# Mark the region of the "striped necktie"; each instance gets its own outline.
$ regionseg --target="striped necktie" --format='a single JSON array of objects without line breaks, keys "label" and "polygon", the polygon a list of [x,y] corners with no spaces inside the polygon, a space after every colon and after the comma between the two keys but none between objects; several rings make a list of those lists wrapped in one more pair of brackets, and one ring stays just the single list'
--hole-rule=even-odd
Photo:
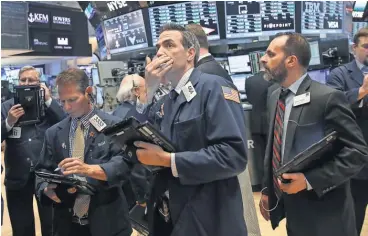
[{"label": "striped necktie", "polygon": [[[73,145],[72,157],[76,158],[80,158],[84,163],[84,154],[85,144],[84,133],[82,125],[80,121],[77,121],[77,128],[75,132],[75,135]],[[87,214],[89,207],[90,200],[90,196],[88,195],[78,194],[75,201],[73,209],[74,213],[80,218]],[[85,179],[87,178],[78,176],[77,178],[81,180],[87,180]]]},{"label": "striped necktie", "polygon": [[[286,98],[290,91],[291,90],[287,89],[281,92],[277,105],[275,120],[274,127],[273,148],[273,155],[272,162],[273,172],[274,174],[277,169],[279,169],[282,163],[282,146],[283,134],[284,118],[286,105],[285,104]],[[278,198],[280,198],[282,194],[282,192],[280,188],[277,179],[277,175],[276,177],[273,173],[273,180],[275,193]]]}]

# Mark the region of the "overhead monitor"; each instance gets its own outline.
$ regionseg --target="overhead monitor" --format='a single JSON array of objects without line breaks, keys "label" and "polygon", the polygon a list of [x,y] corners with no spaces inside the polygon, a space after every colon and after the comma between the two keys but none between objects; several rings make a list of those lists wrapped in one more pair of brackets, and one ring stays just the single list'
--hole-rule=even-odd
[{"label": "overhead monitor", "polygon": [[270,36],[278,32],[295,31],[295,3],[287,1],[226,1],[225,4],[226,38],[230,39],[235,38]]},{"label": "overhead monitor", "polygon": [[96,27],[96,34],[97,44],[99,49],[100,59],[103,60],[107,55],[107,51],[105,39],[102,25],[101,24]]},{"label": "overhead monitor", "polygon": [[184,26],[188,25],[193,23],[201,25],[208,36],[208,40],[215,40],[220,39],[216,1],[203,1],[201,2],[191,2],[179,3],[168,5],[153,7],[149,8],[149,20],[151,25],[151,29],[153,45],[156,45],[162,26],[166,24],[172,22]]},{"label": "overhead monitor", "polygon": [[104,21],[104,25],[106,34],[106,44],[109,49],[111,54],[114,54],[148,47],[147,38],[146,34],[144,21],[141,9],[133,12],[109,19]]},{"label": "overhead monitor", "polygon": [[301,30],[302,34],[315,34],[328,33],[332,34],[337,33],[343,33],[344,5],[344,1],[302,1],[302,11],[301,18],[302,25]]},{"label": "overhead monitor", "polygon": [[356,1],[355,1],[352,14],[353,20],[353,22],[364,22],[368,21],[368,6],[367,1],[363,1],[360,0]]},{"label": "overhead monitor", "polygon": [[96,13],[96,9],[92,6],[92,3],[89,3],[84,11],[84,12],[86,16],[89,20],[93,18],[95,13]]},{"label": "overhead monitor", "polygon": [[250,58],[249,55],[241,55],[239,56],[229,56],[228,59],[230,72],[231,74],[242,73],[247,73],[251,72],[250,62]]},{"label": "overhead monitor", "polygon": [[317,65],[321,65],[321,56],[319,44],[319,41],[312,41],[310,42],[309,42],[311,53],[311,59],[309,65],[312,66]]}]

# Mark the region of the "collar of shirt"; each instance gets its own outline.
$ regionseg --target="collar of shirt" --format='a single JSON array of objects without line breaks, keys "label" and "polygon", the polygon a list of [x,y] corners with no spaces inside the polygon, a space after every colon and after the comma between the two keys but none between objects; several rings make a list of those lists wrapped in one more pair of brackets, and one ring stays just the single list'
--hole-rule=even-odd
[{"label": "collar of shirt", "polygon": [[300,86],[305,79],[307,75],[307,73],[306,73],[303,75],[296,81],[291,85],[287,88],[294,94],[297,94],[297,92]]},{"label": "collar of shirt", "polygon": [[357,60],[355,60],[358,68],[361,70],[366,66],[364,65]]},{"label": "collar of shirt", "polygon": [[95,112],[95,108],[92,108],[88,113],[79,118],[72,118],[72,125],[73,123],[76,128],[77,121],[80,120],[83,125],[85,131],[87,127],[88,128],[90,124],[89,119],[93,116]]},{"label": "collar of shirt", "polygon": [[208,56],[212,56],[211,55],[210,53],[207,53],[203,55],[198,58],[198,62],[199,61],[204,58]]},{"label": "collar of shirt", "polygon": [[194,69],[195,68],[192,68],[188,70],[182,77],[177,85],[175,89],[175,91],[179,94],[181,93],[182,89],[187,83],[189,80],[190,76],[192,73]]}]

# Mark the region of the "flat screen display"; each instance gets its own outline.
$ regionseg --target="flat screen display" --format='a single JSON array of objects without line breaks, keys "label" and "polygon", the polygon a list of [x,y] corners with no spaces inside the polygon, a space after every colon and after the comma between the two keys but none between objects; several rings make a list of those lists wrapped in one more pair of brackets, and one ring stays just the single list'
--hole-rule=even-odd
[{"label": "flat screen display", "polygon": [[208,36],[208,40],[215,40],[220,39],[218,21],[216,1],[203,1],[201,2],[189,2],[153,7],[149,8],[149,16],[150,20],[153,45],[155,45],[159,36],[162,26],[168,23],[172,22],[180,25],[185,26],[192,23],[201,25]]},{"label": "flat screen display", "polygon": [[338,33],[343,33],[344,3],[343,1],[302,1],[302,11],[301,18],[302,26],[301,28],[302,34],[310,34],[331,33],[329,34]]},{"label": "flat screen display", "polygon": [[95,86],[99,84],[100,84],[98,69],[99,68],[92,68],[91,71],[92,79],[94,87]]},{"label": "flat screen display", "polygon": [[110,19],[104,21],[104,25],[106,34],[106,44],[111,54],[114,54],[134,50],[142,48],[148,47],[147,38],[146,34],[144,21],[141,9],[133,12],[126,14]]},{"label": "flat screen display", "polygon": [[324,84],[326,83],[326,79],[329,74],[329,69],[325,69],[327,70],[321,70],[309,71],[308,74],[311,78],[313,80],[321,83]]},{"label": "flat screen display", "polygon": [[357,0],[359,1],[355,1],[353,10],[352,14],[353,18],[353,22],[363,22],[368,21],[368,12],[367,5],[368,7],[367,1],[361,1]]},{"label": "flat screen display", "polygon": [[310,66],[317,65],[321,65],[321,56],[319,48],[319,42],[317,41],[311,41],[313,42],[309,42],[311,53],[311,59],[309,64]]},{"label": "flat screen display", "polygon": [[280,32],[295,31],[295,3],[290,1],[226,1],[225,4],[226,38],[230,39],[233,38],[255,37],[264,36],[270,36]]},{"label": "flat screen display", "polygon": [[230,72],[231,74],[238,73],[242,73],[251,72],[250,62],[250,58],[249,55],[241,55],[239,56],[229,56],[228,59]]},{"label": "flat screen display", "polygon": [[102,25],[98,25],[96,28],[96,37],[99,50],[100,56],[101,61],[107,57],[107,50],[105,40],[104,34],[103,30]]},{"label": "flat screen display", "polygon": [[92,5],[93,4],[89,3],[84,11],[84,12],[86,16],[89,20],[93,18],[94,14],[96,13],[96,11]]}]

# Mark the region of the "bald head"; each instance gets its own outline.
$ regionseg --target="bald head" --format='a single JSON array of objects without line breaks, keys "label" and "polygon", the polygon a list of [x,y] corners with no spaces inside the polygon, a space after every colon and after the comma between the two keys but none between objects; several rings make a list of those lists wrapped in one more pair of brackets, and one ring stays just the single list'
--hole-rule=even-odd
[{"label": "bald head", "polygon": [[133,75],[128,75],[124,77],[120,85],[119,90],[117,93],[116,97],[119,102],[124,102],[129,101],[134,102],[138,99],[136,98],[142,99],[140,98],[145,99],[146,87],[144,78],[136,74],[131,74]]}]

